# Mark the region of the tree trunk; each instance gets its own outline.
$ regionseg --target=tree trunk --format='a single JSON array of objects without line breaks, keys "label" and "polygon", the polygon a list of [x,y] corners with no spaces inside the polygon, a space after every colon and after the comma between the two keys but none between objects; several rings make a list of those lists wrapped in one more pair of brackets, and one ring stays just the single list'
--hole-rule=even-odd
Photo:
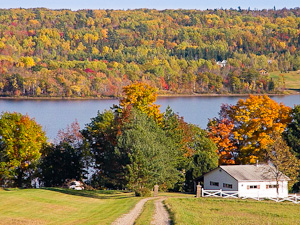
[{"label": "tree trunk", "polygon": [[20,169],[18,175],[17,179],[17,183],[18,187],[22,187],[23,179],[22,180],[23,176],[24,173],[22,169]]},{"label": "tree trunk", "polygon": [[276,185],[277,197],[278,199],[279,193],[279,182],[277,177],[276,181]]}]

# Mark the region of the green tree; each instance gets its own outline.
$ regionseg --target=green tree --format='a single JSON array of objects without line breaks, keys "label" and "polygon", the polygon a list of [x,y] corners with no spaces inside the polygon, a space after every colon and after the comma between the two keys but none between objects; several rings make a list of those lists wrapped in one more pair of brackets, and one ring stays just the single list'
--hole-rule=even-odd
[{"label": "green tree", "polygon": [[80,148],[76,148],[69,143],[65,142],[62,142],[56,145],[54,144],[49,144],[43,148],[43,155],[39,164],[39,170],[41,180],[47,187],[60,186],[64,183],[66,179],[72,179],[81,180],[84,178],[84,174],[86,173],[85,169],[84,156]]},{"label": "green tree", "polygon": [[291,113],[292,119],[291,123],[289,123],[286,130],[283,134],[284,139],[287,141],[288,146],[290,146],[292,150],[296,155],[299,159],[300,157],[300,105],[298,105],[293,108]]},{"label": "green tree", "polygon": [[194,179],[211,170],[218,166],[218,156],[216,152],[216,146],[212,140],[207,137],[207,132],[195,125],[186,123],[183,118],[179,116],[172,111],[169,106],[164,114],[162,122],[163,128],[167,136],[173,140],[175,144],[176,158],[176,168],[185,176],[185,180],[179,180],[180,182],[183,181],[182,183],[177,183],[174,190],[181,191],[184,189],[186,191],[193,191],[193,183]]},{"label": "green tree", "polygon": [[130,116],[129,122],[125,124],[122,129],[122,133],[118,138],[118,143],[116,148],[117,154],[125,154],[129,161],[126,167],[126,173],[129,188],[138,192],[144,188],[152,189],[155,184],[157,184],[165,188],[165,189],[172,188],[179,178],[179,172],[176,168],[176,157],[177,153],[173,141],[166,136],[164,132],[152,118],[150,118],[145,114],[139,111],[133,110]]},{"label": "green tree", "polygon": [[126,184],[126,181],[124,177],[124,167],[123,165],[124,161],[115,152],[115,147],[117,142],[116,138],[121,125],[121,122],[117,124],[116,118],[112,110],[102,112],[98,112],[97,116],[91,119],[91,121],[81,132],[83,136],[86,147],[89,151],[91,155],[93,163],[92,164],[96,172],[93,178],[97,180],[97,186],[103,188],[103,187],[112,188],[125,188]]},{"label": "green tree", "polygon": [[218,156],[216,152],[217,148],[213,141],[208,138],[206,131],[194,125],[192,127],[194,135],[193,138],[193,142],[189,144],[193,147],[195,152],[192,157],[189,158],[189,162],[186,170],[185,181],[185,185],[184,187],[185,191],[192,192],[194,187],[194,180],[199,177],[217,167],[218,165]]},{"label": "green tree", "polygon": [[[291,123],[288,124],[287,128],[283,134],[283,137],[287,144],[291,149],[291,151],[295,154],[298,159],[300,158],[300,105],[296,105],[292,110],[291,115],[292,119]],[[300,187],[300,183],[299,181],[293,186],[293,190],[295,191],[299,191]],[[298,181],[300,176],[298,173]]]},{"label": "green tree", "polygon": [[279,181],[283,178],[283,174],[287,176],[292,180],[289,181],[289,185],[291,188],[296,181],[297,181],[297,177],[299,173],[300,165],[299,161],[296,157],[290,150],[286,143],[280,135],[275,134],[274,141],[271,145],[270,143],[266,149],[266,151],[268,160],[271,162],[272,166],[269,172],[273,173],[276,179],[277,185],[277,195],[278,193],[278,185]]},{"label": "green tree", "polygon": [[[194,125],[186,123],[183,118],[174,113],[169,107],[165,114],[161,114],[156,106],[153,113],[152,107],[155,106],[156,92],[149,86],[141,83],[137,83],[124,88],[126,96],[120,102],[120,106],[114,106],[115,111],[107,111],[100,113],[82,130],[82,134],[94,160],[94,165],[97,172],[94,176],[94,180],[98,187],[123,188],[127,186],[138,193],[145,189],[149,190],[155,184],[160,184],[164,189],[183,190],[185,184],[186,190],[190,190],[193,185],[193,179],[214,168],[217,166],[217,161],[216,146],[207,136],[206,132]],[[157,119],[156,113],[161,116],[161,120]]]},{"label": "green tree", "polygon": [[19,113],[12,113],[6,112],[1,114],[0,121],[0,182],[2,183],[8,180],[12,181],[16,181],[15,185],[21,187],[24,181],[28,178],[28,181],[34,170],[35,169],[37,160],[41,157],[41,149],[43,145],[46,141],[45,133],[40,125],[36,123],[34,119],[30,119],[28,115],[23,115]]},{"label": "green tree", "polygon": [[85,176],[87,172],[85,168],[87,168],[88,164],[88,158],[86,152],[84,151],[83,144],[82,136],[80,132],[80,128],[79,124],[76,119],[75,121],[66,127],[66,129],[59,130],[58,135],[58,140],[56,140],[54,144],[48,144],[43,146],[42,152],[42,156],[39,163],[39,176],[42,182],[44,182],[45,186],[60,186],[64,183],[66,179],[71,179],[82,180]]}]

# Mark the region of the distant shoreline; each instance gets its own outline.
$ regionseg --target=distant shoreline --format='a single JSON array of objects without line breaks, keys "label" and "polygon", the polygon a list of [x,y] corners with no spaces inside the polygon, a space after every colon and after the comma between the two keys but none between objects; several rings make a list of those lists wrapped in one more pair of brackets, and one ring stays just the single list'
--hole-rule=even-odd
[{"label": "distant shoreline", "polygon": [[181,94],[175,95],[177,94],[171,95],[158,95],[158,98],[165,97],[171,97],[169,98],[176,97],[246,97],[252,95],[260,95],[277,96],[282,96],[295,95],[299,95],[300,93],[298,94]]},{"label": "distant shoreline", "polygon": [[0,96],[0,101],[1,99],[4,100],[108,100],[119,99],[116,97],[30,97],[26,96],[10,97],[6,97]]},{"label": "distant shoreline", "polygon": [[[25,96],[11,97],[13,96],[6,97],[0,96],[0,100],[51,100],[116,100],[120,98],[121,97],[31,97]],[[158,98],[167,98],[188,97],[246,97],[250,95],[264,95],[266,94],[262,94],[158,94]],[[266,95],[271,96],[281,96],[296,95],[300,95],[299,91],[294,93],[288,94],[267,94]]]}]

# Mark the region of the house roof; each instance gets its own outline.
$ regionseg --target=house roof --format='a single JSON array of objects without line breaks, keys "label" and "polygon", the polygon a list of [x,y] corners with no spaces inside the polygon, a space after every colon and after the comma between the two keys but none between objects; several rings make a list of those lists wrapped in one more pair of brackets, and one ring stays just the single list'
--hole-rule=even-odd
[{"label": "house roof", "polygon": [[[235,179],[238,181],[265,181],[276,180],[276,177],[274,171],[276,171],[274,167],[269,165],[227,165],[225,166],[220,166],[221,170],[222,169]],[[288,177],[281,173],[279,177],[279,180],[290,180]]]},{"label": "house roof", "polygon": [[262,72],[267,72],[265,73],[269,72],[265,69],[260,69],[257,71]]}]

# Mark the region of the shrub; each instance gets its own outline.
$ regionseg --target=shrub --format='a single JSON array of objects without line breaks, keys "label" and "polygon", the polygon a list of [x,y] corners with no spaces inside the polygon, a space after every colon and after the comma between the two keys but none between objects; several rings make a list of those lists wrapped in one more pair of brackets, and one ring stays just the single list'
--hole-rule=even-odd
[{"label": "shrub", "polygon": [[140,197],[149,197],[151,196],[151,192],[149,188],[142,188],[135,190],[135,196]]}]

